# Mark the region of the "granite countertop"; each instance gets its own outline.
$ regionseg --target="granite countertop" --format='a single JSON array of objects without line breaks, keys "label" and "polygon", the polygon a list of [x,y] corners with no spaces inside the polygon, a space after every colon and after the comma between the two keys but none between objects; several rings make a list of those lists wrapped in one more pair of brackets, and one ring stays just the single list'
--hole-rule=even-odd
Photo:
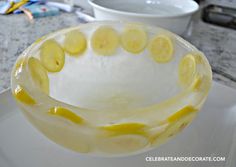
[{"label": "granite countertop", "polygon": [[194,45],[206,55],[212,68],[213,74],[213,79],[216,81],[233,88],[236,88],[236,30],[231,29],[217,26],[205,23],[197,16],[192,20],[194,20],[191,24],[189,29],[190,33],[185,35],[184,38]]},{"label": "granite countertop", "polygon": [[11,70],[18,56],[31,44],[37,39],[42,36],[49,33],[66,27],[78,25],[80,22],[76,14],[61,13],[60,15],[41,18],[35,19],[34,23],[30,23],[26,16],[22,15],[9,15],[5,16],[0,14],[0,92],[10,87],[10,76]]},{"label": "granite countertop", "polygon": [[[33,42],[38,38],[53,31],[63,28],[80,24],[81,22],[75,14],[62,13],[61,15],[36,19],[34,23],[30,23],[24,15],[18,15],[0,16],[0,93],[9,87],[10,87],[10,73],[16,59],[24,49],[25,49]],[[189,29],[191,33],[186,33],[184,37],[194,45],[204,52],[208,59],[212,67],[214,75],[214,80],[215,80],[224,84],[231,87],[236,88],[236,49],[235,45],[236,41],[236,31],[231,29],[222,28],[204,23],[199,19],[194,19]]]}]

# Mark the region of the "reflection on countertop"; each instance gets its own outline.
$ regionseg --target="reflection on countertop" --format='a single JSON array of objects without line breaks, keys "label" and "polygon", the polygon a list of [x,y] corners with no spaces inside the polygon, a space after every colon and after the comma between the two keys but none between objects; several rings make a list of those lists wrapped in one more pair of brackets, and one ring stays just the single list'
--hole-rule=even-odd
[{"label": "reflection on countertop", "polygon": [[[75,14],[61,13],[60,15],[56,16],[49,17],[37,19],[33,24],[28,21],[24,15],[18,15],[0,16],[0,76],[0,92],[6,89],[10,86],[10,73],[15,61],[21,52],[25,49],[34,41],[38,38],[50,32],[67,27],[77,25],[81,23],[81,19],[80,21]],[[189,31],[192,34],[186,33],[183,37],[189,41],[198,48],[205,53],[212,67],[214,74],[214,79],[222,83],[231,87],[236,88],[236,31],[231,29],[224,28],[204,23],[200,19],[196,19],[191,23]]]}]

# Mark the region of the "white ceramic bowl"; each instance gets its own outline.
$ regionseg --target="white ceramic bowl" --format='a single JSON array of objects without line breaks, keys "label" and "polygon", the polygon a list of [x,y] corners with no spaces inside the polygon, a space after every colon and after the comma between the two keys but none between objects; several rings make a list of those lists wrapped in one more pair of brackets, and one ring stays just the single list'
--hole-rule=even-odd
[{"label": "white ceramic bowl", "polygon": [[92,6],[88,3],[88,0],[74,0],[74,4],[79,6],[86,10],[86,11],[91,12],[92,12],[93,8],[92,10]]},{"label": "white ceramic bowl", "polygon": [[198,4],[192,0],[127,0],[112,1],[108,0],[89,0],[89,2],[93,7],[95,16],[97,20],[123,20],[136,22],[140,22],[156,26],[160,26],[180,35],[183,34],[187,27],[191,18],[192,14],[198,10],[199,8]]}]

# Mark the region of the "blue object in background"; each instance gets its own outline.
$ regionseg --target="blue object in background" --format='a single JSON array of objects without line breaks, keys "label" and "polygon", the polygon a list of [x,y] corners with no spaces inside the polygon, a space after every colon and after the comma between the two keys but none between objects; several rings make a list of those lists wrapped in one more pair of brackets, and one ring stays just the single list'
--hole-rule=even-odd
[{"label": "blue object in background", "polygon": [[[21,0],[9,0],[5,2],[0,2],[0,14],[7,14],[11,13],[18,14],[23,13],[23,9],[27,10],[31,13],[34,18],[41,17],[43,17],[57,15],[59,14],[59,10],[57,7],[46,5],[47,0],[28,0],[28,2],[26,1],[26,3],[21,5],[17,6],[17,3],[21,3],[23,1]],[[9,13],[9,10],[13,10],[11,11]]]},{"label": "blue object in background", "polygon": [[[59,14],[59,10],[58,8],[49,6],[36,3],[34,4],[27,4],[22,8],[29,10],[27,11],[31,11],[30,12],[34,18],[41,17],[52,16],[57,15]],[[13,12],[15,13],[13,14],[18,14],[23,12],[21,10],[17,10]]]},{"label": "blue object in background", "polygon": [[51,16],[58,15],[59,13],[59,9],[55,7],[48,6],[39,4],[34,4],[24,7],[25,9],[29,10],[32,14],[34,18],[41,17]]}]

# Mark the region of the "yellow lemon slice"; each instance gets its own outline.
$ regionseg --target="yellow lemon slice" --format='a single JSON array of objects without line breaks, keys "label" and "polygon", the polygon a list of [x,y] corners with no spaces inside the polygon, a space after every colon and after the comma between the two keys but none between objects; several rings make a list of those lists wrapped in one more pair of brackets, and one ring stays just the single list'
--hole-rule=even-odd
[{"label": "yellow lemon slice", "polygon": [[40,61],[37,59],[33,57],[30,57],[28,61],[28,65],[30,72],[32,78],[36,85],[47,94],[49,94],[49,80],[46,69],[42,66]]},{"label": "yellow lemon slice", "polygon": [[59,107],[54,107],[50,109],[48,113],[54,115],[59,116],[63,118],[71,121],[72,122],[77,123],[75,124],[79,124],[83,123],[84,120],[79,116],[71,111],[65,108]]},{"label": "yellow lemon slice", "polygon": [[37,39],[36,40],[33,44],[35,45],[38,44],[45,39],[47,35],[45,35]]},{"label": "yellow lemon slice", "polygon": [[114,135],[123,134],[138,134],[146,132],[144,130],[147,126],[147,125],[140,123],[122,123],[120,124],[116,124],[112,125],[102,126],[101,129],[114,133]]},{"label": "yellow lemon slice", "polygon": [[196,112],[198,110],[196,109],[192,106],[187,106],[183,108],[169,117],[167,118],[168,122],[169,122],[171,123],[176,121],[187,115],[192,112]]},{"label": "yellow lemon slice", "polygon": [[147,36],[146,32],[142,29],[137,27],[129,27],[122,33],[121,38],[121,43],[124,49],[129,52],[136,54],[142,52],[144,49],[147,43]]},{"label": "yellow lemon slice", "polygon": [[16,76],[21,72],[23,67],[25,67],[25,63],[26,65],[25,61],[26,63],[25,58],[26,57],[23,57],[19,58],[19,59],[16,63],[14,69],[14,75]]},{"label": "yellow lemon slice", "polygon": [[196,61],[195,57],[191,54],[187,54],[187,55],[183,57],[180,61],[178,69],[178,73],[179,79],[180,84],[184,86],[188,86],[193,80],[196,72]]},{"label": "yellow lemon slice", "polygon": [[83,33],[78,30],[74,30],[66,34],[64,42],[64,50],[69,53],[69,54],[74,55],[80,54],[84,52],[87,46],[86,38],[85,37]]},{"label": "yellow lemon slice", "polygon": [[19,101],[23,103],[28,105],[32,105],[36,104],[36,101],[24,90],[22,86],[18,85],[15,89],[13,93],[15,98]]},{"label": "yellow lemon slice", "polygon": [[208,92],[211,86],[211,78],[209,76],[203,75],[199,75],[198,73],[194,79],[192,86],[191,84],[191,88],[193,91]]},{"label": "yellow lemon slice", "polygon": [[91,41],[91,45],[93,49],[97,54],[102,55],[111,55],[115,53],[117,48],[118,48],[119,41],[119,37],[117,32],[112,27],[106,26],[102,26],[99,28],[93,33]]},{"label": "yellow lemon slice", "polygon": [[54,40],[46,40],[42,45],[40,49],[40,61],[41,61],[43,66],[50,72],[59,72],[63,68],[65,61],[65,55],[63,50],[59,44]]},{"label": "yellow lemon slice", "polygon": [[164,143],[170,138],[174,136],[184,129],[193,119],[196,116],[197,110],[190,106],[186,106],[188,107],[185,107],[173,115],[168,118],[167,120],[169,123],[169,124],[166,129],[166,130],[161,133],[154,135],[150,138],[150,142],[155,145],[160,145]]},{"label": "yellow lemon slice", "polygon": [[194,78],[193,85],[192,83],[191,89],[194,91],[200,91],[201,87],[202,87],[203,77],[199,75],[198,75]]},{"label": "yellow lemon slice", "polygon": [[173,48],[173,43],[170,37],[169,37],[165,35],[158,35],[152,39],[149,43],[148,48],[149,53],[156,62],[161,63],[166,63],[170,61],[173,57],[174,47]]},{"label": "yellow lemon slice", "polygon": [[149,142],[148,141],[144,136],[136,135],[119,135],[121,136],[117,136],[108,138],[100,139],[97,145],[99,149],[103,152],[108,153],[112,153],[117,154],[133,152],[141,149],[148,145]]}]

